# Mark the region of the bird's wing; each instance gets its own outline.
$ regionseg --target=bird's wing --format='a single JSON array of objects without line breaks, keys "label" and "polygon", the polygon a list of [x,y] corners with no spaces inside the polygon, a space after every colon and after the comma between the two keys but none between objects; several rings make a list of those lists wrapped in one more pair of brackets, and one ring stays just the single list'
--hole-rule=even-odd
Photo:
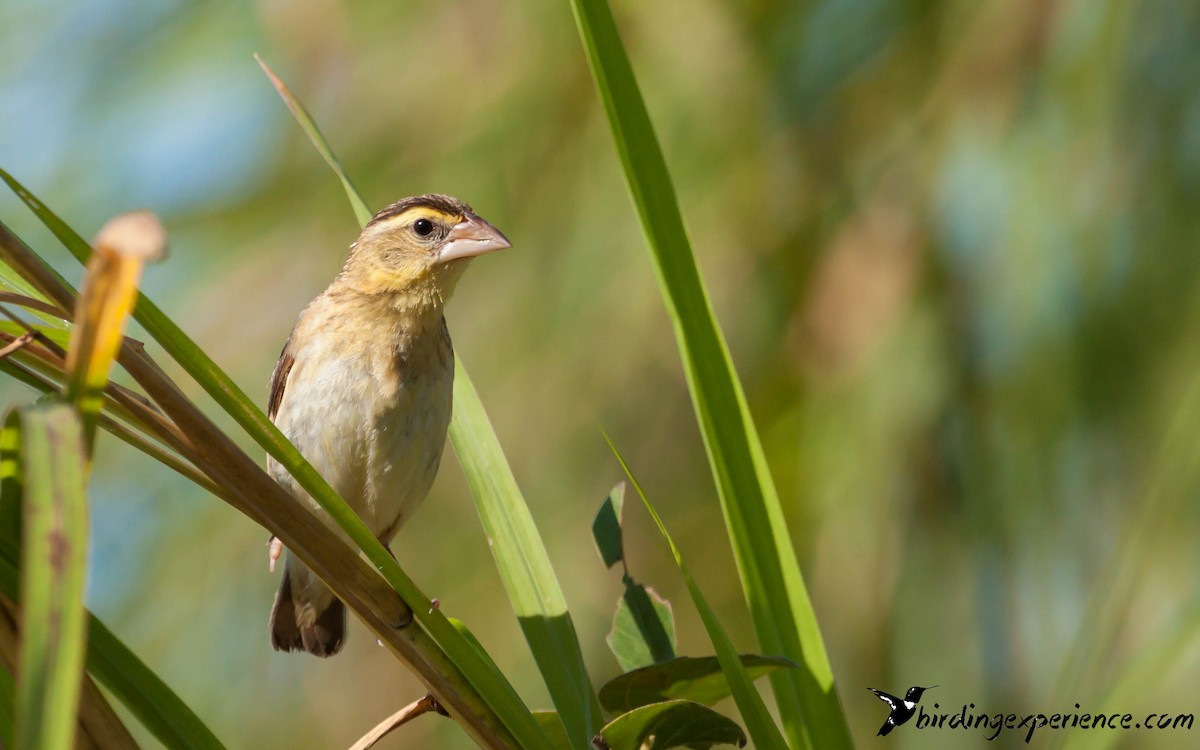
[{"label": "bird's wing", "polygon": [[285,391],[287,380],[295,362],[292,350],[292,340],[290,336],[284,346],[271,378],[268,400],[268,416],[273,422],[279,409]]},{"label": "bird's wing", "polygon": [[871,688],[867,688],[873,693],[882,701],[888,704],[890,708],[894,709],[903,702],[900,699],[883,691]]}]

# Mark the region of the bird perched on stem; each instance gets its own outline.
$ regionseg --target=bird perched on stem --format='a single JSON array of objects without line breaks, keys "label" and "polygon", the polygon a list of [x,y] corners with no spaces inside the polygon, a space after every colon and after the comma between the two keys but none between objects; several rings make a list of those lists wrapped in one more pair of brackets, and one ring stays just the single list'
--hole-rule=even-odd
[{"label": "bird perched on stem", "polygon": [[[439,467],[451,413],[454,357],[442,308],[471,257],[512,246],[505,236],[459,200],[445,195],[424,195],[401,200],[380,211],[364,227],[343,268],[328,288],[303,310],[281,354],[271,380],[268,415],[386,546],[428,492]],[[303,650],[323,658],[335,654],[345,642],[346,608],[304,563],[289,555],[270,617],[271,643],[276,650]],[[268,457],[268,469],[277,482],[325,516],[285,469]]]}]

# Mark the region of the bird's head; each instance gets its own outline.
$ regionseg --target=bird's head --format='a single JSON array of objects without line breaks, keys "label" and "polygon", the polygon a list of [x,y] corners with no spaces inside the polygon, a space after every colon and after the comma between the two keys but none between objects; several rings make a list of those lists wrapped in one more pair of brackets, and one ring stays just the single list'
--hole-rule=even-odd
[{"label": "bird's head", "polygon": [[919,702],[924,691],[932,689],[939,686],[935,685],[934,686],[922,687],[916,686],[910,687],[905,696],[905,700],[913,702]]},{"label": "bird's head", "polygon": [[392,204],[379,212],[367,223],[354,246],[341,275],[342,280],[360,291],[370,294],[402,294],[439,301],[448,297],[469,260],[475,256],[510,247],[511,243],[502,233],[471,210],[469,205],[450,196],[431,194],[407,198]]}]

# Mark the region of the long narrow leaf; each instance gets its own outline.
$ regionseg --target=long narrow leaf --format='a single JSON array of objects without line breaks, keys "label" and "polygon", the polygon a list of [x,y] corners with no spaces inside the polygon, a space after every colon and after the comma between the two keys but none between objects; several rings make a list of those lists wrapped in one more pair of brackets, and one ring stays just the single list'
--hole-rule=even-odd
[{"label": "long narrow leaf", "polygon": [[341,182],[360,226],[365,224],[371,219],[371,213],[339,161],[336,157],[305,107],[259,55],[255,54],[256,60],[291,112],[294,118],[305,133],[314,147],[334,172]]},{"label": "long narrow leaf", "polygon": [[576,21],[654,263],[663,297],[673,322],[685,372],[719,494],[743,587],[763,653],[786,655],[803,668],[773,673],[771,680],[790,741],[796,748],[850,748],[850,737],[816,619],[802,577],[769,468],[743,392],[695,262],[668,170],[607,2],[603,0],[572,0]]},{"label": "long narrow leaf", "polygon": [[[266,416],[216,363],[144,294],[139,294],[133,316],[164,349],[259,445],[284,466],[311,497],[316,500],[406,602],[424,602],[429,601],[359,518]],[[488,668],[480,659],[476,650],[462,638],[440,610],[417,606],[413,613],[502,724],[517,740],[522,748],[549,748],[548,741],[530,712],[504,677]],[[4,171],[0,169],[0,178],[9,184],[78,261],[86,265],[92,249],[80,236]],[[46,266],[45,272],[64,285],[61,277]]]},{"label": "long narrow leaf", "polygon": [[[172,690],[96,617],[88,612],[86,668],[88,672],[113,693],[164,746],[184,750],[223,750],[223,746],[211,731]],[[14,539],[0,539],[0,593],[12,599],[17,599],[19,574],[15,565],[16,549]]]},{"label": "long narrow leaf", "polygon": [[[588,677],[574,626],[544,545],[478,395],[461,360],[456,355],[453,416],[449,431],[450,439],[465,474],[501,578],[537,664],[568,733],[577,746],[586,744],[600,726],[601,714],[596,692]],[[255,57],[311,142],[337,175],[360,224],[365,224],[372,215],[306,108],[261,58]]]},{"label": "long narrow leaf", "polygon": [[613,443],[608,441],[616,458],[667,542],[681,572],[713,645],[717,657],[739,709],[757,748],[761,750],[773,749],[788,750],[788,744],[772,719],[766,705],[753,685],[753,679],[743,664],[741,657],[699,588],[685,564],[681,554],[657,512],[648,499],[638,481]]},{"label": "long narrow leaf", "polygon": [[503,583],[523,631],[573,746],[584,747],[600,727],[601,712],[594,688],[589,680],[572,619],[543,543],[471,380],[464,369],[457,372],[454,383],[454,408],[450,437],[466,476]]},{"label": "long narrow leaf", "polygon": [[86,527],[85,462],[81,425],[77,413],[63,403],[44,403],[14,412],[8,419],[20,432],[19,464],[22,477],[22,509],[24,522],[21,569],[21,645],[19,657],[15,739],[17,750],[67,750],[73,746],[85,651],[85,614],[83,596],[87,536]]},{"label": "long narrow leaf", "polygon": [[223,745],[206,725],[168,685],[146,665],[97,618],[90,615],[87,660],[87,670],[123,703],[151,733],[167,747],[189,750],[223,750]]}]

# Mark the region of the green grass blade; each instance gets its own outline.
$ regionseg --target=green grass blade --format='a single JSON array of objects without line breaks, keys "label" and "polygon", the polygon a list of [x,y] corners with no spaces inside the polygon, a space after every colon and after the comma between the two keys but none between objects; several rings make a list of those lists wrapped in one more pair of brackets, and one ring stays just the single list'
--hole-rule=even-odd
[{"label": "green grass blade", "polygon": [[571,0],[577,24],[649,247],[665,302],[673,323],[685,372],[721,501],[743,587],[763,653],[786,655],[803,667],[773,674],[771,680],[788,735],[794,747],[848,748],[851,740],[817,622],[795,554],[769,468],[741,386],[697,268],[666,165],[608,4],[603,0]]},{"label": "green grass blade", "polygon": [[255,54],[256,60],[291,112],[294,118],[301,127],[313,145],[334,172],[341,182],[360,226],[365,225],[370,219],[372,214],[363,200],[339,161],[336,157],[305,107],[259,55]]},{"label": "green grass blade", "polygon": [[[174,692],[95,616],[88,613],[86,667],[89,673],[111,691],[164,746],[184,750],[223,750],[223,745],[203,722]],[[0,592],[12,599],[17,600],[19,575],[15,563],[17,553],[14,538],[0,539]]]},{"label": "green grass blade", "polygon": [[559,584],[533,520],[469,376],[460,367],[454,381],[454,411],[449,435],[463,468],[502,581],[537,664],[574,747],[585,747],[601,725],[601,712],[596,693],[588,677],[575,629]]},{"label": "green grass blade", "polygon": [[87,535],[87,509],[85,487],[85,454],[80,420],[76,412],[65,404],[49,402],[14,411],[7,420],[19,433],[19,463],[22,479],[23,532],[22,536],[19,680],[17,688],[15,747],[19,750],[69,750],[74,744],[77,711],[85,655],[86,621],[83,600]]},{"label": "green grass blade", "polygon": [[[239,425],[259,445],[288,470],[301,486],[332,518],[406,602],[426,602],[430,600],[416,585],[359,518],[266,416],[216,363],[144,294],[139,293],[133,316],[152,337]],[[412,610],[415,616],[523,748],[549,748],[548,741],[530,712],[504,677],[486,667],[476,651],[453,627],[440,610],[418,606]],[[91,249],[88,243],[1,169],[0,174],[77,260],[86,265]]]},{"label": "green grass blade", "polygon": [[711,608],[685,564],[681,554],[660,517],[646,496],[640,484],[613,443],[609,440],[609,445],[625,473],[667,542],[676,561],[714,647],[715,653],[727,680],[732,693],[756,747],[760,750],[787,750],[788,744],[773,720],[762,698],[753,685],[753,679],[743,664],[741,657]]},{"label": "green grass blade", "polygon": [[97,618],[90,616],[87,661],[88,671],[120,700],[149,731],[167,747],[191,750],[223,750],[224,746],[204,723],[173,691]]},{"label": "green grass blade", "polygon": [[[588,678],[576,633],[549,558],[489,420],[464,366],[456,355],[453,416],[449,432],[452,444],[462,465],[503,582],[536,661],[570,737],[586,745],[597,729],[602,716],[595,691]],[[255,57],[318,152],[337,174],[361,226],[373,216],[307,110],[261,58]]]}]

